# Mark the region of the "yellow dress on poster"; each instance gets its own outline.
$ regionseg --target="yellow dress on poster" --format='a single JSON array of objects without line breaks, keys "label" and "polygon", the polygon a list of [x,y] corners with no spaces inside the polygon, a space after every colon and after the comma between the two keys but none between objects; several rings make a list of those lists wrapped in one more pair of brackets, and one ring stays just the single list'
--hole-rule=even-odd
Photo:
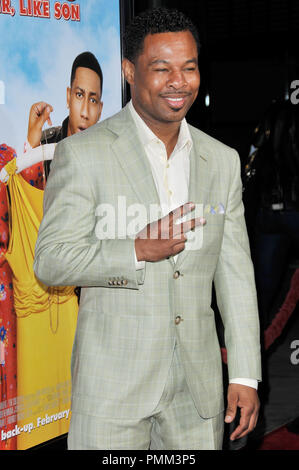
[{"label": "yellow dress on poster", "polygon": [[78,302],[73,287],[49,287],[44,285],[35,277],[33,269],[34,250],[43,210],[43,191],[30,185],[20,174],[16,174],[16,158],[4,167],[10,176],[8,182],[10,239],[6,257],[12,269],[15,306],[17,318],[17,387],[18,395],[17,402],[18,424],[15,430],[17,437],[17,448],[21,450],[29,448],[68,432],[70,413],[70,360],[78,313]]}]

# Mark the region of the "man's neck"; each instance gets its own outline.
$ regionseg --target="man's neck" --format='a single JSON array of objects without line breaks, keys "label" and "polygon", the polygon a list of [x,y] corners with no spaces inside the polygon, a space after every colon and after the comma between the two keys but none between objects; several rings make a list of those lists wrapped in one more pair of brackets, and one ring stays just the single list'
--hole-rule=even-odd
[{"label": "man's neck", "polygon": [[149,122],[145,121],[145,122],[155,135],[164,143],[167,153],[167,157],[169,158],[173,151],[177,143],[180,130],[180,122],[165,124],[167,125],[155,126],[151,126]]},{"label": "man's neck", "polygon": [[133,104],[135,110],[141,118],[149,128],[164,144],[166,148],[167,154],[168,159],[173,151],[176,145],[180,131],[181,121],[175,122],[158,122],[152,119],[148,116],[146,116],[136,108]]}]

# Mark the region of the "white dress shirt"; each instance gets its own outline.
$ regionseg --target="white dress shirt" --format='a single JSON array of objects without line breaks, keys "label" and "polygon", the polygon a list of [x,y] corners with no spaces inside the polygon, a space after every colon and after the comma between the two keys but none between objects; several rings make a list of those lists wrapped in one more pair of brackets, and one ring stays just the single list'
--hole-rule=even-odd
[{"label": "white dress shirt", "polygon": [[[153,177],[159,197],[163,216],[180,206],[188,202],[190,165],[190,153],[193,145],[192,140],[186,120],[182,119],[178,139],[175,147],[169,158],[167,158],[167,152],[164,144],[150,129],[136,111],[131,100],[130,100],[129,108],[137,128],[138,133],[151,167]],[[237,383],[249,386],[257,389],[257,380],[244,378],[230,379],[230,383]],[[144,269],[145,261],[138,262],[136,258],[136,269]]]}]

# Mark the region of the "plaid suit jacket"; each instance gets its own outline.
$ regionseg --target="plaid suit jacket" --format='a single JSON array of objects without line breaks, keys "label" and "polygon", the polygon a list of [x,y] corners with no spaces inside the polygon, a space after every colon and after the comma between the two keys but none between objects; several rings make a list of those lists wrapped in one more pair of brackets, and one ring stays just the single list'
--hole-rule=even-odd
[{"label": "plaid suit jacket", "polygon": [[[129,111],[126,106],[120,113],[84,131],[60,142],[57,146],[44,197],[44,214],[37,241],[34,267],[37,277],[48,285],[82,285],[80,306],[72,359],[72,410],[101,417],[133,419],[149,415],[160,399],[171,363],[175,342],[179,344],[187,382],[197,408],[202,417],[214,416],[223,410],[222,362],[211,303],[212,286],[214,282],[219,307],[224,325],[229,377],[261,378],[260,365],[259,327],[254,277],[243,213],[239,158],[237,152],[200,131],[190,126],[193,144],[190,160],[190,175],[189,200],[203,206],[207,223],[202,229],[202,243],[199,249],[182,251],[176,261],[168,259],[153,263],[146,262],[143,270],[135,270],[134,238],[120,232],[122,220],[129,208],[142,208],[149,214],[153,204],[160,205],[150,167]],[[105,211],[115,221],[116,235],[102,236],[99,228]],[[217,206],[218,210],[204,209]],[[174,321],[178,315],[183,321]]]}]

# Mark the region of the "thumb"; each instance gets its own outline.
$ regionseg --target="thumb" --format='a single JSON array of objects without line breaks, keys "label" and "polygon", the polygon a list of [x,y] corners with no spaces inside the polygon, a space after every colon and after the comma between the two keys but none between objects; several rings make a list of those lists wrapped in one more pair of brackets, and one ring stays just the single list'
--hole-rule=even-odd
[{"label": "thumb", "polygon": [[238,396],[237,394],[229,394],[228,398],[228,402],[226,410],[225,418],[225,422],[227,423],[231,423],[235,418],[237,410]]},{"label": "thumb", "polygon": [[52,111],[54,109],[49,106],[47,106],[45,110],[45,119],[48,123],[49,126],[53,125],[52,124],[51,117],[50,119],[50,114]]}]

